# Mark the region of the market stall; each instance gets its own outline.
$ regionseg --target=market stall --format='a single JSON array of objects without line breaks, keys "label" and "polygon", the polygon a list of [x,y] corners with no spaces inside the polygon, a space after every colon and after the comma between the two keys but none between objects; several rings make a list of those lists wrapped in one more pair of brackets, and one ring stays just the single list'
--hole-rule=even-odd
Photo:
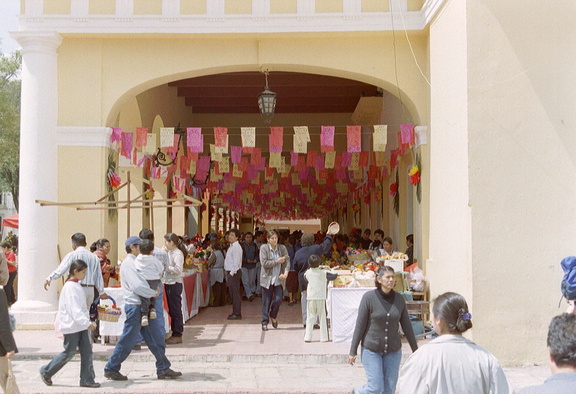
[{"label": "market stall", "polygon": [[[409,314],[425,319],[429,311],[429,301],[420,301],[412,302],[412,294],[409,290],[408,273],[403,270],[406,255],[400,253],[386,256],[378,256],[375,262],[370,259],[369,251],[348,249],[346,260],[332,261],[330,266],[323,266],[324,269],[329,269],[334,273],[338,273],[338,278],[329,286],[327,300],[328,315],[330,319],[332,339],[334,343],[351,343],[354,331],[360,302],[365,293],[375,289],[375,280],[376,272],[380,266],[384,265],[392,267],[396,274],[396,284],[394,290],[406,297]],[[422,319],[419,323],[422,327]]]}]

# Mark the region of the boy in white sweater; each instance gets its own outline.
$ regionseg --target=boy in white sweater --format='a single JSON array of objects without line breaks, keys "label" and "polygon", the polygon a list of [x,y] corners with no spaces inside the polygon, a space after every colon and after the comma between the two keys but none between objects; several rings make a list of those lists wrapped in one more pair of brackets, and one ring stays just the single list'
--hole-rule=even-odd
[{"label": "boy in white sweater", "polygon": [[331,281],[337,278],[337,274],[333,274],[327,271],[322,270],[319,268],[321,261],[320,256],[312,254],[307,261],[310,267],[304,274],[304,278],[308,282],[307,289],[307,318],[304,342],[311,342],[314,325],[319,315],[321,342],[328,342],[328,334],[326,316],[326,305],[327,281]]},{"label": "boy in white sweater", "polygon": [[[136,269],[148,283],[151,289],[156,290],[161,286],[161,281],[164,271],[164,265],[156,258],[151,254],[154,250],[154,243],[150,240],[144,239],[140,245],[140,254],[136,257],[134,265]],[[141,322],[141,326],[148,326],[148,319],[156,319],[157,315],[154,307],[155,303],[155,297],[148,298],[140,297],[141,303],[141,311],[142,315]]]}]

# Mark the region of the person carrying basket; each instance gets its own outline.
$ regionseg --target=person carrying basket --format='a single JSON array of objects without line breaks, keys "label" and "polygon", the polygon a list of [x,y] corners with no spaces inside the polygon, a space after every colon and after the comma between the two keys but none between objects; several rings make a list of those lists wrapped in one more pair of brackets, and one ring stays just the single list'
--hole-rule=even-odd
[{"label": "person carrying basket", "polygon": [[95,373],[93,368],[92,347],[89,332],[94,330],[96,326],[95,322],[90,321],[88,308],[86,304],[84,291],[79,282],[86,276],[87,264],[82,260],[75,260],[70,264],[69,277],[61,291],[57,319],[60,330],[64,336],[64,351],[52,359],[49,364],[40,368],[40,375],[43,382],[48,386],[52,385],[51,377],[59,371],[66,363],[72,359],[78,348],[81,356],[80,387],[99,388],[100,384],[95,382]]}]

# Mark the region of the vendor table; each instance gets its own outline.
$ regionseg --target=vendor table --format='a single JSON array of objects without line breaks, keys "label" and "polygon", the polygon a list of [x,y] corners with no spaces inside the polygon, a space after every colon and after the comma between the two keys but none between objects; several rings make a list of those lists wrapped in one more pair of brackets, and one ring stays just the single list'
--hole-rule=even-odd
[{"label": "vendor table", "polygon": [[[195,269],[184,272],[183,279],[182,309],[183,317],[185,322],[197,314],[198,314],[199,308],[207,306],[210,298],[209,275],[208,271],[197,273]],[[119,287],[117,288],[105,288],[105,293],[115,299],[118,307],[122,308],[122,314],[118,322],[100,321],[100,333],[104,342],[104,336],[120,336],[122,332],[125,320],[123,290]],[[170,329],[170,320],[167,309],[166,297],[164,291],[164,314],[165,326],[167,333]]]},{"label": "vendor table", "polygon": [[364,294],[375,289],[374,287],[348,288],[338,288],[330,287],[328,295],[329,300],[328,311],[330,318],[332,337],[333,343],[351,343],[355,326],[360,302]]}]

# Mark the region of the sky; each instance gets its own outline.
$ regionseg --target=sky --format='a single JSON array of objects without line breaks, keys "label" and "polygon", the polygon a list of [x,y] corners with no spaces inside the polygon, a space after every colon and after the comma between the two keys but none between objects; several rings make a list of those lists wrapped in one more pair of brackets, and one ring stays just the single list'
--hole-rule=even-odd
[{"label": "sky", "polygon": [[15,50],[20,48],[17,42],[11,38],[8,32],[18,30],[18,23],[17,16],[19,12],[19,8],[20,0],[0,0],[0,25],[1,53],[6,54],[13,52]]}]

